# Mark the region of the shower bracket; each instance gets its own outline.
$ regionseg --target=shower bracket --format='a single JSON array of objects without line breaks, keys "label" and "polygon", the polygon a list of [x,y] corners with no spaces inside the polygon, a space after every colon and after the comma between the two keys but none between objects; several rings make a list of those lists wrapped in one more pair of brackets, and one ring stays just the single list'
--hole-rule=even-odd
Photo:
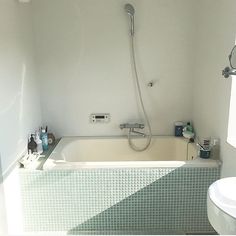
[{"label": "shower bracket", "polygon": [[229,67],[224,67],[226,68],[222,71],[222,76],[223,74],[224,78],[229,78],[230,75],[236,75],[236,69],[233,69]]}]

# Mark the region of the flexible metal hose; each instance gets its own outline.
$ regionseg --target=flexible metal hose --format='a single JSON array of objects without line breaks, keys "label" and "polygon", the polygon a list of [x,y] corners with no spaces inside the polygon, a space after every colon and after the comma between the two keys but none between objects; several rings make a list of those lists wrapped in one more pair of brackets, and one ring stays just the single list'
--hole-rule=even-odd
[{"label": "flexible metal hose", "polygon": [[142,94],[140,86],[138,73],[137,70],[135,54],[134,39],[134,34],[131,33],[130,37],[131,41],[131,59],[132,61],[135,78],[135,80],[138,92],[138,95],[141,106],[144,116],[148,129],[149,134],[145,136],[148,138],[145,146],[141,148],[136,146],[132,141],[131,136],[131,128],[128,133],[128,138],[129,146],[134,150],[140,152],[146,150],[150,145],[152,139],[152,135],[151,126],[146,112],[142,97]]}]

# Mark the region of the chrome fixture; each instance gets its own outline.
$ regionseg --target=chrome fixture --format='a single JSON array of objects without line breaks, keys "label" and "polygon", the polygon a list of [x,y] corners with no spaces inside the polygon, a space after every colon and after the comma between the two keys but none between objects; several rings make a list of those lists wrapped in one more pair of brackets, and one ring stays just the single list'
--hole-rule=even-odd
[{"label": "chrome fixture", "polygon": [[130,17],[130,23],[131,27],[130,32],[133,37],[134,33],[134,15],[135,11],[133,6],[130,4],[126,4],[124,8],[125,8],[125,10]]},{"label": "chrome fixture", "polygon": [[146,134],[135,130],[134,129],[130,129],[129,132],[132,133],[143,136],[144,137],[146,137]]},{"label": "chrome fixture", "polygon": [[228,66],[229,67],[225,67],[225,68],[222,72],[222,76],[223,74],[224,78],[228,78],[231,75],[236,75],[236,44],[231,51],[230,55],[229,56],[230,67]]},{"label": "chrome fixture", "polygon": [[142,129],[146,126],[144,124],[134,123],[136,124],[123,123],[125,124],[120,124],[120,129]]},{"label": "chrome fixture", "polygon": [[125,9],[127,13],[131,16],[134,16],[135,10],[134,8],[131,4],[127,3],[129,4],[125,4]]},{"label": "chrome fixture", "polygon": [[151,82],[148,82],[147,86],[151,88],[152,87],[154,86],[154,82],[153,81],[149,81]]},{"label": "chrome fixture", "polygon": [[[124,7],[125,11],[128,15],[130,18],[130,22],[131,26],[130,31],[130,35],[131,55],[131,59],[134,77],[135,79],[139,100],[141,106],[145,121],[147,125],[148,131],[148,136],[143,133],[133,130],[141,127],[131,127],[129,128],[128,137],[129,146],[135,151],[143,151],[147,149],[150,145],[152,138],[152,134],[151,127],[145,108],[142,96],[142,94],[139,81],[139,76],[137,70],[136,60],[135,53],[134,39],[135,35],[134,30],[134,17],[135,11],[134,7],[130,4],[126,4]],[[147,141],[144,147],[136,147],[133,143],[131,139],[131,134],[134,133],[139,134],[145,137],[147,137]],[[153,86],[153,83],[149,85]],[[123,128],[122,124],[120,127]],[[144,128],[144,124],[143,126],[142,130]]]},{"label": "chrome fixture", "polygon": [[120,124],[120,129],[129,129],[129,134],[133,133],[134,134],[140,135],[144,137],[146,137],[146,134],[135,130],[136,129],[144,129],[145,125],[144,124],[134,123],[135,124],[123,123],[125,124]]},{"label": "chrome fixture", "polygon": [[225,77],[223,78],[229,78],[230,75],[236,75],[236,70],[229,67],[224,67],[226,68],[222,71],[222,75]]}]

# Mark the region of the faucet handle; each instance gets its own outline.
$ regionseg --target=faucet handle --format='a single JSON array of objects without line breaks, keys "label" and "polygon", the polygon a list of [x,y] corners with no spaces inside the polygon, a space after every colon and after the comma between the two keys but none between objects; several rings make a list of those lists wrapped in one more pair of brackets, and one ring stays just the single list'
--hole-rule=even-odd
[{"label": "faucet handle", "polygon": [[143,124],[139,124],[139,128],[142,129],[144,129],[145,125]]},{"label": "faucet handle", "polygon": [[120,128],[121,130],[125,128],[126,128],[126,124],[120,124]]}]

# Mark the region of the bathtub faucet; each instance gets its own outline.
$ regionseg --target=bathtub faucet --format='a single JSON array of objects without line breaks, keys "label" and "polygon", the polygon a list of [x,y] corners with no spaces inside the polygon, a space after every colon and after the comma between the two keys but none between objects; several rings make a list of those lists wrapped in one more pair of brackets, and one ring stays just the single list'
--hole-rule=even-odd
[{"label": "bathtub faucet", "polygon": [[132,133],[143,136],[144,137],[146,137],[146,134],[141,132],[139,132],[135,130],[133,129],[135,128],[131,128],[130,131],[130,133]]},{"label": "bathtub faucet", "polygon": [[144,133],[136,131],[135,129],[142,129],[146,126],[144,124],[134,123],[136,124],[123,123],[125,124],[120,124],[120,129],[129,129],[129,133],[132,133],[140,135],[144,137],[146,136]]},{"label": "bathtub faucet", "polygon": [[120,129],[143,129],[145,127],[144,124],[134,123],[136,124],[123,123],[125,124],[120,124]]}]

